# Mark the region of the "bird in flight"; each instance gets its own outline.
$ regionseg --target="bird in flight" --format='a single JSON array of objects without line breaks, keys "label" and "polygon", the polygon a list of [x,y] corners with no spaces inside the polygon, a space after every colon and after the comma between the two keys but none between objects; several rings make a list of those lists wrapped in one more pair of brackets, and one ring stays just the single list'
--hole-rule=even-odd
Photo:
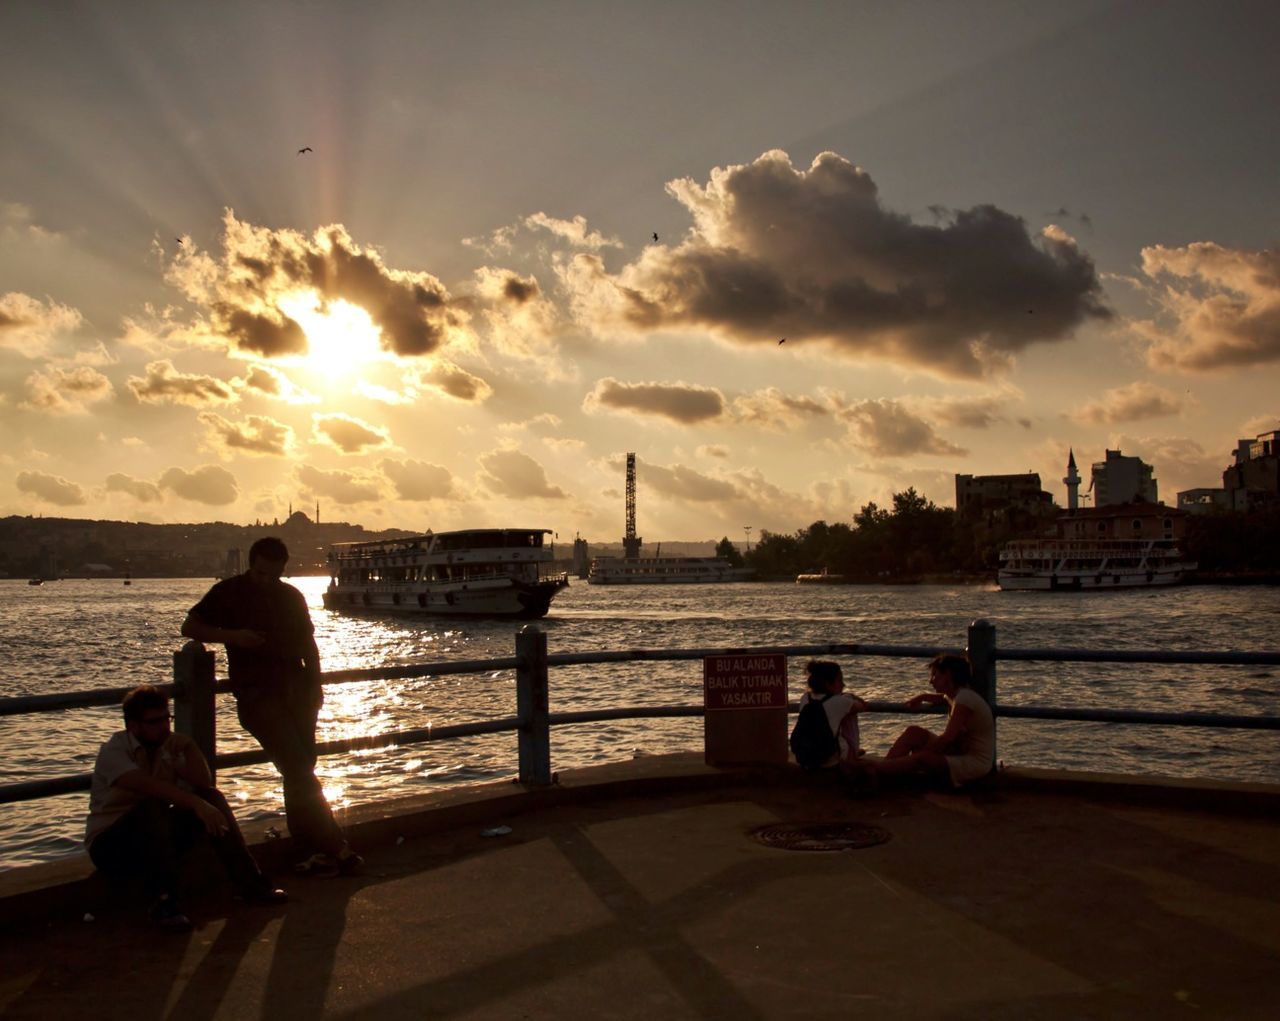
[{"label": "bird in flight", "polygon": [[779,345],[783,344],[786,342],[787,338],[783,337],[785,338],[781,338],[778,342]]},{"label": "bird in flight", "polygon": [[176,237],[175,240],[179,245],[184,245],[184,239],[180,237]]},{"label": "bird in flight", "polygon": [[300,155],[314,151],[310,146],[306,146],[297,150],[297,154]]},{"label": "bird in flight", "polygon": [[657,232],[653,232],[652,237],[652,238],[655,243],[659,241],[659,236]]}]

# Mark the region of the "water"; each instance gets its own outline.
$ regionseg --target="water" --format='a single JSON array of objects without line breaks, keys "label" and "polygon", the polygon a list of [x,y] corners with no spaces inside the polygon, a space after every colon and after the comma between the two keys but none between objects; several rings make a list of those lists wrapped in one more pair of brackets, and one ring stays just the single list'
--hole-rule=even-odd
[{"label": "water", "polygon": [[[1016,594],[979,586],[812,586],[749,584],[727,586],[599,587],[577,582],[558,596],[544,626],[551,652],[630,648],[789,645],[836,642],[963,647],[968,622],[981,618],[996,624],[998,644],[1006,647],[1267,650],[1280,646],[1280,587],[1192,587],[1148,592]],[[170,682],[181,620],[210,584],[206,579],[136,580],[129,587],[116,580],[66,580],[34,588],[23,581],[0,581],[0,696]],[[1002,720],[999,753],[1005,763],[1280,783],[1280,743],[1273,732],[1167,728]],[[1280,715],[1280,668],[1276,667],[1000,663],[998,691],[1001,703]],[[319,728],[322,740],[515,714],[514,671],[481,674],[329,686]],[[323,610],[320,598],[326,579],[302,577],[294,582],[309,598],[325,670],[512,655],[518,622],[346,618]],[[516,739],[511,733],[326,758],[318,769],[334,806],[515,775]],[[0,719],[0,740],[6,750],[0,783],[90,771],[99,744],[122,725],[117,708],[97,708]],[[552,669],[551,710],[701,703],[701,668],[698,662],[653,662]],[[701,747],[700,719],[619,722],[556,728],[552,735],[553,769]],[[79,848],[88,795],[78,794],[0,807],[0,869],[54,858]],[[844,661],[848,690],[867,698],[897,700],[927,688],[923,661],[873,657]],[[282,815],[282,793],[275,772],[267,764],[221,775],[219,782],[245,819]],[[219,699],[219,748],[226,751],[255,747],[238,726],[230,697]],[[905,719],[871,715],[862,723],[863,745],[882,752]],[[792,696],[800,693],[801,665],[792,663]]]}]

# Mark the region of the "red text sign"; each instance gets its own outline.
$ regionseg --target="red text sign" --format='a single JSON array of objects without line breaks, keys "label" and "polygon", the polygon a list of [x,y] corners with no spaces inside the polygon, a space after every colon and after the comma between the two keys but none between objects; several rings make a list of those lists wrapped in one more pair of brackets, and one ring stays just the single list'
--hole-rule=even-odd
[{"label": "red text sign", "polygon": [[707,711],[718,710],[778,708],[786,709],[788,703],[787,658],[781,654],[728,654],[704,657],[704,706]]}]

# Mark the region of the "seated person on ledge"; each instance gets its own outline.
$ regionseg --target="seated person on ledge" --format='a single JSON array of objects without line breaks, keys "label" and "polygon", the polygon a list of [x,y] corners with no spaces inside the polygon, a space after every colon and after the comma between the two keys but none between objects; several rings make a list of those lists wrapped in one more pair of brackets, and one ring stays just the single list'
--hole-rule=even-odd
[{"label": "seated person on ledge", "polygon": [[179,863],[183,857],[203,840],[209,841],[241,896],[250,901],[283,903],[288,897],[264,876],[248,850],[226,798],[214,788],[210,767],[191,738],[171,732],[168,696],[149,684],[130,691],[123,700],[124,727],[101,746],[94,766],[85,841],[91,860],[99,870],[112,879],[139,879],[151,900],[151,917],[164,928],[187,929],[191,924],[176,902]]},{"label": "seated person on ledge", "polygon": [[857,773],[860,750],[858,714],[867,708],[866,703],[858,697],[844,693],[844,682],[841,667],[834,661],[814,659],[806,664],[807,690],[800,700],[800,712],[804,717],[806,705],[817,702],[825,715],[826,731],[811,736],[805,732],[805,724],[798,718],[791,742],[792,750],[802,768],[819,769],[838,765],[845,774]]},{"label": "seated person on ledge", "polygon": [[879,776],[921,774],[949,782],[954,787],[984,777],[991,771],[994,760],[994,720],[990,707],[980,695],[971,689],[971,669],[967,657],[946,653],[937,655],[930,664],[930,682],[935,691],[914,696],[907,703],[908,708],[917,709],[924,705],[948,704],[950,708],[945,729],[938,736],[918,725],[908,726],[896,740],[884,759],[873,765]]}]

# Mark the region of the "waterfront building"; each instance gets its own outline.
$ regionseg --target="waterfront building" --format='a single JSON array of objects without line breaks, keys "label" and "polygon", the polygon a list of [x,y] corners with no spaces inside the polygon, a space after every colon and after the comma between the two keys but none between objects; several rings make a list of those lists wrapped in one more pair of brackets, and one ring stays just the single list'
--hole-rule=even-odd
[{"label": "waterfront building", "polygon": [[1056,537],[1064,539],[1078,539],[1179,540],[1185,537],[1187,515],[1182,511],[1152,502],[1136,502],[1130,504],[1079,509],[1075,512],[1061,516],[1056,523]]},{"label": "waterfront building", "polygon": [[1280,501],[1280,429],[1258,435],[1254,440],[1243,439],[1238,441],[1235,453],[1235,463],[1223,471],[1223,488],[1227,505],[1233,510],[1246,511]]},{"label": "waterfront building", "polygon": [[1200,515],[1231,509],[1230,497],[1225,489],[1203,487],[1177,492],[1177,509],[1189,514]]},{"label": "waterfront building", "polygon": [[1014,520],[1029,516],[1036,517],[1053,512],[1052,496],[1041,488],[1039,473],[1030,472],[1017,474],[997,475],[981,475],[955,474],[957,516],[992,523],[998,520]]},{"label": "waterfront building", "polygon": [[1137,457],[1125,456],[1118,450],[1107,449],[1105,453],[1105,460],[1093,463],[1091,487],[1093,491],[1095,508],[1133,503],[1158,503],[1158,486],[1153,474],[1153,468]]}]

